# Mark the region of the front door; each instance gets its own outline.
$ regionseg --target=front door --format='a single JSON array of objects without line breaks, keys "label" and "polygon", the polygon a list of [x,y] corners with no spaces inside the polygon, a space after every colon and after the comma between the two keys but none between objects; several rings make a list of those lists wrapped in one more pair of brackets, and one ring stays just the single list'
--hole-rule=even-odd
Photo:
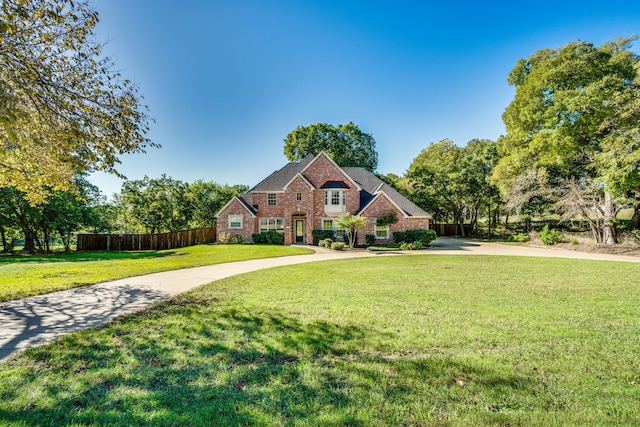
[{"label": "front door", "polygon": [[304,227],[305,221],[303,220],[295,220],[295,243],[304,243],[304,235],[305,225]]}]

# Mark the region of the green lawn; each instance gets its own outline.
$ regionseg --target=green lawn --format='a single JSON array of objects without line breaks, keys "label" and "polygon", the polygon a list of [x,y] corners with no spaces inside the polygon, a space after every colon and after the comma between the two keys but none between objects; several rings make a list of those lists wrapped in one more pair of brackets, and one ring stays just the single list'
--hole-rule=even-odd
[{"label": "green lawn", "polygon": [[200,245],[176,249],[159,251],[126,251],[120,252],[92,251],[63,254],[30,256],[26,255],[14,256],[0,256],[0,302],[3,301],[117,279],[162,271],[252,259],[311,253],[312,251],[304,248],[266,245]]},{"label": "green lawn", "polygon": [[100,328],[73,335],[0,364],[0,425],[301,425],[396,425],[638,425],[640,421],[640,301],[638,265],[633,264],[576,260],[504,257],[415,255],[362,258],[285,267],[229,278],[200,288]]}]

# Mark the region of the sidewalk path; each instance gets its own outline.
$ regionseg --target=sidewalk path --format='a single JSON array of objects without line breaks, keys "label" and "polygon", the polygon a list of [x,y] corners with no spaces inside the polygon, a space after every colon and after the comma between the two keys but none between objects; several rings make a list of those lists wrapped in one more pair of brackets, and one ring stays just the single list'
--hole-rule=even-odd
[{"label": "sidewalk path", "polygon": [[[114,281],[0,303],[0,360],[33,346],[44,344],[68,333],[100,325],[118,316],[138,310],[155,302],[198,286],[235,275],[267,268],[317,261],[373,256],[387,256],[398,252],[377,254],[368,251],[338,252],[315,247],[317,253],[311,254],[236,262],[157,273]],[[556,257],[640,262],[639,257],[595,254],[572,251],[499,244],[457,239],[438,238],[428,251],[415,251],[410,254],[487,255],[506,255]]]},{"label": "sidewalk path", "polygon": [[316,254],[300,255],[235,262],[156,273],[113,281],[0,303],[0,360],[31,347],[47,343],[66,334],[88,328],[98,326],[116,317],[136,311],[158,301],[201,285],[242,273],[268,268],[317,261],[330,260],[373,255],[366,251],[340,252],[317,248]]}]

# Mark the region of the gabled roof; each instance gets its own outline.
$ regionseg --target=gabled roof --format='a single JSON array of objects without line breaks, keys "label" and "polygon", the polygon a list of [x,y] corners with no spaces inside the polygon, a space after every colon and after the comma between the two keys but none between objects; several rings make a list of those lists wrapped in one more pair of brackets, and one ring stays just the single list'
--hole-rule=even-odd
[{"label": "gabled roof", "polygon": [[295,163],[289,163],[279,170],[274,172],[247,192],[280,192],[300,173],[310,164],[315,157],[313,155],[309,155],[299,162]]},{"label": "gabled roof", "polygon": [[343,170],[355,181],[362,187],[360,202],[361,200],[359,212],[362,212],[374,199],[380,193],[384,193],[392,203],[396,205],[406,216],[415,217],[425,217],[430,218],[429,214],[409,200],[392,187],[387,184],[365,168],[357,167],[344,167]]},{"label": "gabled roof", "polygon": [[298,178],[299,178],[304,182],[311,188],[309,189],[315,189],[315,188],[311,182],[299,172],[283,187],[283,190],[287,190],[290,185]]},{"label": "gabled roof", "polygon": [[312,165],[316,161],[322,157],[326,158],[337,170],[342,172],[343,175],[347,178],[355,185],[357,190],[362,190],[358,183],[353,180],[344,170],[344,168],[340,167],[332,158],[323,151],[321,151],[318,155],[313,158],[309,163],[302,171],[302,173]]},{"label": "gabled roof", "polygon": [[[339,167],[326,153],[322,152],[316,156],[309,155],[299,162],[295,163],[289,163],[279,170],[274,172],[247,192],[245,196],[233,198],[232,201],[237,199],[253,217],[257,214],[256,210],[250,205],[245,197],[253,193],[276,192],[283,192],[297,177],[301,177],[311,188],[315,188],[303,175],[304,171],[310,167],[320,156],[325,156],[360,192],[360,205],[357,214],[366,209],[378,195],[383,194],[407,217],[417,217],[430,218],[430,215],[365,168],[359,167]],[[323,189],[340,188],[349,188],[351,185],[343,181],[327,181],[322,187]],[[224,211],[231,201],[219,211]]]},{"label": "gabled roof", "polygon": [[228,202],[217,212],[215,216],[218,217],[218,215],[228,207],[232,202],[237,200],[254,218],[257,214],[256,210],[251,206],[250,206],[244,198],[239,196],[237,196],[233,198]]}]

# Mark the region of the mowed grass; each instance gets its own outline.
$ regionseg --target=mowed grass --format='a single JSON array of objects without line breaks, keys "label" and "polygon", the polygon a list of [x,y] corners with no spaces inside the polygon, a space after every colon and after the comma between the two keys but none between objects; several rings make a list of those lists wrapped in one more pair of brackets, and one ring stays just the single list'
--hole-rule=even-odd
[{"label": "mowed grass", "polygon": [[34,425],[285,425],[308,426],[331,425],[377,426],[424,425],[638,425],[640,421],[640,281],[637,264],[537,258],[421,255],[417,256],[384,256],[282,267],[238,276],[210,284],[94,330],[81,332],[0,363],[0,424],[21,426]]},{"label": "mowed grass", "polygon": [[128,277],[163,271],[244,260],[310,253],[313,251],[304,248],[266,245],[200,245],[189,247],[159,251],[124,251],[120,252],[92,251],[62,254],[30,256],[26,255],[12,256],[0,256],[0,302],[13,299],[56,291]]}]

